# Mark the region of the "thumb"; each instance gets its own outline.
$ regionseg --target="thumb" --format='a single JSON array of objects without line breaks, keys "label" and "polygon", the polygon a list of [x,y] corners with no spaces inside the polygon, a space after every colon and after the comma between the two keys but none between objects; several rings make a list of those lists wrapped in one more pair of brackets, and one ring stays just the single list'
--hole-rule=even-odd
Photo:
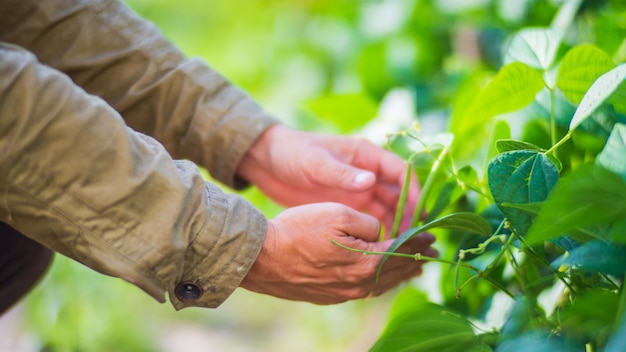
[{"label": "thumb", "polygon": [[314,183],[329,187],[340,188],[351,191],[363,191],[372,187],[376,181],[376,177],[374,173],[363,169],[357,168],[347,163],[341,161],[332,156],[328,151],[320,150],[316,153],[311,153],[311,161],[309,165],[308,175],[310,180]]},{"label": "thumb", "polygon": [[355,239],[367,242],[376,242],[380,239],[381,224],[376,218],[368,214],[362,213],[349,207],[344,207],[342,219],[344,221],[343,228],[344,233],[355,238]]}]

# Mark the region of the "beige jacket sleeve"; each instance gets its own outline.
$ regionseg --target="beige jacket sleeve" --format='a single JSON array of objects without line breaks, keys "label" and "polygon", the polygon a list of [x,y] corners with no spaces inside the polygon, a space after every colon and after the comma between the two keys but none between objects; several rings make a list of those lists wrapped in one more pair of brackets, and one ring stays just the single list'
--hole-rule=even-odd
[{"label": "beige jacket sleeve", "polygon": [[252,99],[199,59],[186,59],[160,32],[154,25],[138,17],[121,2],[110,0],[0,0],[0,40],[16,44],[34,53],[39,61],[69,75],[74,82],[91,94],[99,96],[120,113],[129,126],[160,141],[175,159],[189,159],[207,168],[213,177],[231,187],[240,188],[245,184],[235,178],[235,171],[244,153],[261,133],[277,121],[265,113]]},{"label": "beige jacket sleeve", "polygon": [[[217,186],[203,182],[195,164],[171,158],[188,158],[206,166],[215,177],[230,185],[236,186],[234,173],[241,157],[262,131],[274,123],[253,101],[199,61],[185,59],[152,26],[137,18],[119,3],[108,1],[0,1],[0,39],[20,45],[0,44],[0,219],[37,241],[98,271],[132,282],[160,301],[164,301],[166,291],[176,309],[191,306],[216,307],[228,297],[247,273],[262,245],[266,228],[265,217],[241,197],[224,194]],[[158,139],[167,149],[155,140],[129,128],[127,124]],[[68,77],[47,65],[67,73]]]}]

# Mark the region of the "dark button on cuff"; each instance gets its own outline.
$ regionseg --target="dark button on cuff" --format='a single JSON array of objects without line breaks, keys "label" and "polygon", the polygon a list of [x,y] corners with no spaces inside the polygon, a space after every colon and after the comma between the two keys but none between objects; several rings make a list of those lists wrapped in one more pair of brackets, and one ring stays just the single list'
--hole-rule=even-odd
[{"label": "dark button on cuff", "polygon": [[188,301],[198,299],[202,295],[203,291],[202,287],[201,287],[194,283],[190,282],[184,282],[177,285],[175,289],[175,294],[178,299],[182,301]]}]

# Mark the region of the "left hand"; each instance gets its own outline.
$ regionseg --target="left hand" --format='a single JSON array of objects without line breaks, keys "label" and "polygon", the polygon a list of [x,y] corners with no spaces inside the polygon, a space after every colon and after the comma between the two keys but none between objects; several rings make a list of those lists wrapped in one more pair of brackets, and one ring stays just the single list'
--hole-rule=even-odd
[{"label": "left hand", "polygon": [[[392,227],[398,200],[405,180],[407,164],[394,154],[363,139],[353,137],[333,136],[293,130],[281,125],[275,125],[264,132],[244,156],[237,171],[238,175],[255,185],[270,198],[286,207],[319,202],[337,202],[368,213],[379,219],[389,231]],[[410,222],[419,192],[418,180],[413,176],[410,182],[402,229],[406,229]]]}]

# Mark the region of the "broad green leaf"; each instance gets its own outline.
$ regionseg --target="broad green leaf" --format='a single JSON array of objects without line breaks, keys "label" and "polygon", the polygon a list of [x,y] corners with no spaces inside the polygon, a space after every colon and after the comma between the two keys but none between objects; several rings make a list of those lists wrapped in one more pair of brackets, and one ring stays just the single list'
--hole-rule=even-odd
[{"label": "broad green leaf", "polygon": [[463,119],[459,124],[453,126],[456,130],[470,128],[485,123],[495,116],[501,114],[517,110],[527,106],[532,102],[537,94],[545,85],[542,77],[536,70],[522,63],[516,62],[504,66],[481,92],[464,114]]},{"label": "broad green leaf", "polygon": [[436,199],[434,204],[428,212],[426,222],[429,222],[437,218],[451,203],[455,201],[463,194],[463,190],[459,186],[458,182],[454,178],[444,183],[440,190],[436,194]]},{"label": "broad green leaf", "polygon": [[612,335],[605,346],[603,352],[621,352],[626,351],[626,316],[623,316],[621,322],[616,332],[615,331]]},{"label": "broad green leaf", "polygon": [[[601,341],[605,341],[610,333],[610,328],[614,323],[618,309],[619,299],[616,293],[603,288],[595,287],[579,292],[573,300],[561,305],[556,314],[560,323],[562,334],[570,336],[578,336],[586,340]],[[571,252],[582,250],[583,247],[579,247]],[[601,304],[601,309],[597,309],[599,304]]]},{"label": "broad green leaf", "polygon": [[430,303],[423,303],[405,310],[402,314],[394,315],[385,330],[370,351],[375,352],[401,351],[424,352],[438,351],[459,352],[465,352],[477,339],[468,320],[459,316],[440,306]]},{"label": "broad green leaf", "polygon": [[600,106],[620,85],[626,77],[626,64],[621,64],[610,71],[605,73],[596,80],[585,94],[574,115],[570,123],[569,129],[572,130],[576,128],[579,124],[592,114],[594,110]]},{"label": "broad green leaf", "polygon": [[626,271],[626,247],[607,242],[595,240],[585,243],[578,247],[573,249],[557,259],[550,266],[561,271],[571,268],[587,272],[596,273],[602,273],[619,276],[623,276]]},{"label": "broad green leaf", "polygon": [[458,170],[457,174],[459,183],[464,190],[470,189],[478,193],[482,192],[481,187],[481,182],[478,175],[477,171],[469,165],[467,165]]},{"label": "broad green leaf", "polygon": [[[527,150],[546,151],[541,148],[531,143],[523,141],[508,139],[504,139],[502,140],[498,140],[496,143],[497,150],[501,153],[509,151],[520,150]],[[559,173],[562,169],[562,163],[557,157],[552,154],[548,154],[547,156],[552,163],[556,166]]]},{"label": "broad green leaf", "polygon": [[556,30],[563,32],[567,31],[576,16],[576,14],[583,0],[570,0],[566,1],[561,5],[559,10],[555,17],[554,17],[550,27]]},{"label": "broad green leaf", "polygon": [[517,296],[513,307],[509,313],[506,321],[500,330],[500,339],[504,339],[521,334],[528,329],[537,318],[537,314],[535,308],[526,296]]},{"label": "broad green leaf", "polygon": [[340,128],[342,132],[346,133],[364,125],[377,114],[377,104],[372,98],[365,94],[359,93],[341,94],[327,95],[310,101],[305,104],[313,113],[321,118],[331,122]]},{"label": "broad green leaf", "polygon": [[530,150],[541,151],[542,149],[534,144],[522,141],[509,139],[504,139],[496,141],[496,146],[499,153],[503,153],[508,151],[523,150]]},{"label": "broad green leaf", "polygon": [[608,224],[626,217],[626,183],[620,176],[597,165],[586,165],[566,176],[558,183],[544,204],[540,212],[533,223],[526,237],[526,243],[534,244],[553,239],[576,229],[596,224]]},{"label": "broad green leaf", "polygon": [[580,346],[576,346],[576,344],[561,337],[552,335],[544,332],[532,331],[507,339],[506,339],[497,345],[495,351],[498,352],[509,352],[513,351],[518,352],[568,352],[584,350],[584,345]]},{"label": "broad green leaf", "polygon": [[[581,228],[577,227],[569,232],[571,237],[581,242],[585,242],[589,241],[593,239],[603,239],[607,236],[600,231],[597,231],[597,229],[591,227],[585,228]],[[540,212],[543,202],[538,203],[528,203],[522,204],[502,203],[502,206],[520,210],[526,213],[533,216],[537,216]],[[562,237],[552,240],[559,244],[563,243]],[[571,239],[566,239],[565,243],[570,249],[571,245]]]},{"label": "broad green leaf", "polygon": [[511,140],[511,128],[508,123],[503,119],[499,119],[496,123],[493,128],[489,141],[489,149],[487,153],[487,161],[490,160],[498,154],[502,152],[499,150],[497,145],[499,140]]},{"label": "broad green leaf", "polygon": [[[435,228],[443,228],[468,232],[486,236],[487,237],[491,235],[492,231],[491,227],[487,221],[480,216],[474,213],[464,212],[459,213],[453,213],[418,227],[409,229],[401,234],[392,244],[389,248],[387,252],[394,252],[403,244],[411,238],[419,234]],[[377,280],[384,263],[390,256],[385,254],[379,263],[376,275],[376,280]]]},{"label": "broad green leaf", "polygon": [[571,102],[578,105],[595,80],[603,74],[613,69],[615,65],[609,55],[602,50],[592,45],[585,44],[573,48],[566,54],[560,64],[557,72],[556,85]]},{"label": "broad green leaf", "polygon": [[525,235],[532,222],[531,216],[519,210],[501,205],[505,203],[512,203],[519,204],[540,202],[546,199],[548,194],[559,178],[559,172],[553,163],[543,154],[530,150],[517,150],[500,154],[489,163],[488,170],[488,181],[491,192],[497,205],[510,221],[513,228],[521,235]]},{"label": "broad green leaf", "polygon": [[626,218],[618,221],[613,224],[609,232],[609,240],[615,243],[626,245]]},{"label": "broad green leaf", "polygon": [[545,28],[526,28],[517,32],[511,40],[505,54],[505,63],[520,62],[537,69],[548,70],[552,65],[561,42],[562,34],[560,30]]},{"label": "broad green leaf", "polygon": [[596,158],[596,163],[613,172],[619,175],[626,180],[626,125],[618,123],[614,127],[604,148]]}]

